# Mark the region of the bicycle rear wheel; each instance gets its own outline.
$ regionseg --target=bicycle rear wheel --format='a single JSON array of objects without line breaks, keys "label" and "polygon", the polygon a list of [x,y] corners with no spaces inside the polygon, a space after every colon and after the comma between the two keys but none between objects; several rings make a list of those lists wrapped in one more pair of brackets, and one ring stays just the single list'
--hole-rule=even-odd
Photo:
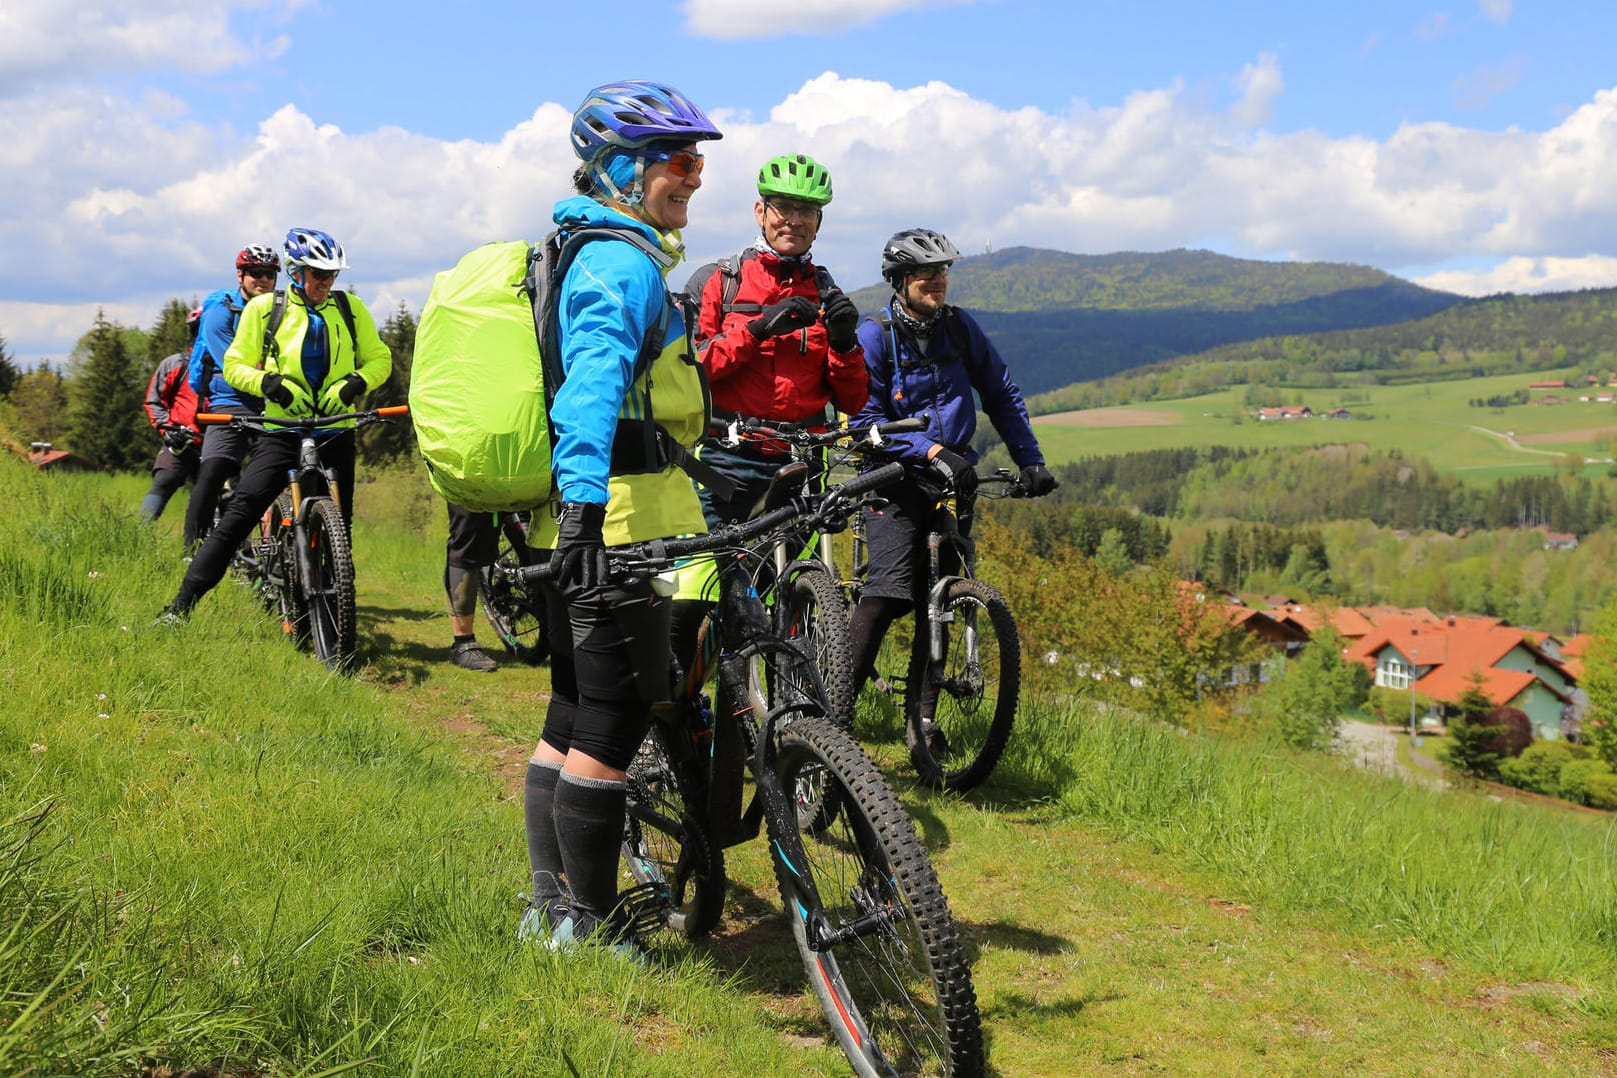
[{"label": "bicycle rear wheel", "polygon": [[[486,618],[510,654],[521,662],[536,666],[548,657],[548,648],[544,633],[542,600],[537,594],[497,572],[492,566],[479,568],[479,589]],[[509,514],[501,514],[499,520],[499,544],[496,564],[503,567],[527,566],[534,560],[526,544],[526,534],[521,523]]]},{"label": "bicycle rear wheel", "polygon": [[[948,583],[942,596],[944,657],[934,664],[927,655],[913,661],[908,675],[905,711],[913,761],[924,785],[960,792],[976,787],[993,771],[1008,742],[1014,721],[1020,686],[1020,651],[1014,618],[1006,601],[992,586],[981,580],[957,578]],[[930,737],[916,737],[922,719],[930,719],[935,727]],[[936,690],[929,714],[924,704]]]},{"label": "bicycle rear wheel", "polygon": [[307,552],[313,564],[313,587],[306,594],[311,640],[316,657],[331,669],[338,669],[350,663],[354,655],[356,636],[355,581],[349,538],[338,505],[322,497],[313,504],[305,525]]},{"label": "bicycle rear wheel", "polygon": [[782,590],[776,601],[785,603],[780,634],[804,645],[818,668],[825,687],[831,715],[840,726],[852,730],[855,702],[853,667],[848,625],[849,614],[843,592],[830,573],[819,568],[798,573]]},{"label": "bicycle rear wheel", "polygon": [[650,888],[661,925],[690,939],[708,934],[721,919],[725,881],[723,851],[710,839],[693,806],[700,805],[703,794],[692,767],[697,763],[691,751],[680,752],[671,742],[679,734],[655,719],[628,770],[628,808],[623,845],[624,858],[637,888]]},{"label": "bicycle rear wheel", "polygon": [[[781,851],[794,843],[773,842],[777,877],[799,953],[821,1008],[856,1073],[863,1076],[982,1075],[985,1066],[980,1020],[970,973],[950,911],[931,864],[905,810],[875,765],[845,731],[819,718],[799,718],[777,728],[773,770],[788,791],[805,771],[828,771],[844,793],[842,809],[833,823],[819,832],[799,831],[804,864],[787,864]],[[810,924],[812,904],[803,897],[812,889],[824,910],[828,940]]]}]

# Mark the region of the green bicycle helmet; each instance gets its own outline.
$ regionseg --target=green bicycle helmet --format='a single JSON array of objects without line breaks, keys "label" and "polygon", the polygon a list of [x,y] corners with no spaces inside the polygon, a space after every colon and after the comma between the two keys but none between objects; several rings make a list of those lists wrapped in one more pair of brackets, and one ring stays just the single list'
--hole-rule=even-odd
[{"label": "green bicycle helmet", "polygon": [[832,201],[832,187],[830,175],[823,165],[803,154],[777,156],[765,163],[759,170],[756,186],[761,197],[776,196],[809,202],[823,207]]}]

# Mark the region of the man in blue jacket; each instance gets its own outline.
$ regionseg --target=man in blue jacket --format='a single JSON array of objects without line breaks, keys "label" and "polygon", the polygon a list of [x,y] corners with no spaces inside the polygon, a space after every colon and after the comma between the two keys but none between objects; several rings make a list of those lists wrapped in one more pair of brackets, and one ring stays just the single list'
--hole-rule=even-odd
[{"label": "man in blue jacket", "polygon": [[[976,454],[971,444],[976,431],[977,398],[1019,468],[1022,490],[1029,496],[1044,496],[1057,487],[1031,428],[1023,397],[994,346],[971,315],[946,303],[949,269],[961,253],[945,236],[924,228],[895,233],[883,248],[882,271],[895,293],[882,313],[861,323],[858,334],[866,358],[869,396],[864,408],[849,423],[854,427],[920,415],[930,419],[926,431],[891,437],[895,453],[918,481],[884,490],[885,504],[866,513],[870,573],[851,618],[850,641],[859,688],[871,676],[884,633],[899,615],[926,608],[928,521],[940,489],[956,491],[961,534],[969,534],[974,508]],[[940,734],[929,722],[930,701],[922,700],[922,736],[935,740]],[[916,631],[915,647],[927,648],[926,633]],[[944,560],[939,571],[950,574],[957,568]]]},{"label": "man in blue jacket", "polygon": [[[233,339],[239,317],[248,300],[275,288],[279,267],[278,253],[269,245],[256,243],[245,246],[236,257],[238,286],[210,292],[202,306],[201,325],[190,358],[189,382],[199,401],[206,401],[206,411],[255,415],[262,413],[262,399],[243,392],[230,384],[223,377],[222,360]],[[189,545],[199,544],[213,526],[214,516],[225,482],[238,473],[252,441],[250,431],[213,425],[204,431],[200,462],[190,498],[185,525]]]}]

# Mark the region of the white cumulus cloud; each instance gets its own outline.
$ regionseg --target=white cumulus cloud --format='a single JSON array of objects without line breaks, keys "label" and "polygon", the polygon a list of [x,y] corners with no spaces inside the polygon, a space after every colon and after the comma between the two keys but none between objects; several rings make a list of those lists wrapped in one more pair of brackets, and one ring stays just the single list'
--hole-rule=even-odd
[{"label": "white cumulus cloud", "polygon": [[806,33],[832,33],[854,26],[866,24],[900,11],[958,5],[972,0],[796,0],[789,4],[762,3],[757,0],[685,0],[682,5],[688,31],[694,35],[718,39],[768,38],[789,32]]},{"label": "white cumulus cloud", "polygon": [[1588,288],[1608,288],[1617,283],[1617,258],[1600,254],[1580,257],[1511,257],[1487,269],[1440,271],[1412,278],[1417,283],[1427,287],[1470,296],[1483,296],[1506,292],[1525,293],[1569,291]]},{"label": "white cumulus cloud", "polygon": [[1505,24],[1511,16],[1513,4],[1512,0],[1479,0],[1478,5],[1485,17],[1501,25]]}]

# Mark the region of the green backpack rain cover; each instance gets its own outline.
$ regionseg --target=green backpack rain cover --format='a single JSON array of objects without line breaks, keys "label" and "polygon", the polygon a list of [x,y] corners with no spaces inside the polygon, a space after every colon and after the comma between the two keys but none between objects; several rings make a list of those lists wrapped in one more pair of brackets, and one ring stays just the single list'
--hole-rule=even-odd
[{"label": "green backpack rain cover", "polygon": [[[667,257],[650,240],[631,228],[593,227],[567,233],[553,232],[539,245],[514,240],[486,244],[466,254],[452,269],[438,273],[417,327],[409,400],[418,446],[434,489],[448,501],[475,511],[512,511],[537,508],[551,497],[553,436],[548,409],[563,378],[559,364],[542,359],[542,351],[556,352],[558,284],[580,247],[596,239],[630,242],[655,260]],[[648,336],[636,361],[635,376],[640,378],[663,346],[666,321]]]},{"label": "green backpack rain cover", "polygon": [[452,268],[436,276],[417,329],[409,395],[410,414],[432,486],[446,500],[476,511],[504,511],[535,508],[551,495],[551,441],[544,365],[541,359],[534,306],[525,286],[533,246],[524,240],[488,243],[469,252]]}]

